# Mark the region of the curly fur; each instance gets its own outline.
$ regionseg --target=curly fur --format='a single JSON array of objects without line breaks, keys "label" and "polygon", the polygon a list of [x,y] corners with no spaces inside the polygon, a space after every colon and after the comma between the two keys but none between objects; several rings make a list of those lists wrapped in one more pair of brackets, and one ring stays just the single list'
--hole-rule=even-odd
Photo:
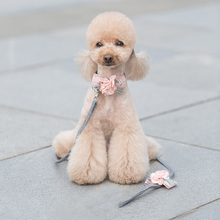
[{"label": "curly fur", "polygon": [[[143,180],[149,167],[149,160],[157,158],[159,146],[152,138],[145,136],[137,116],[128,88],[126,83],[123,95],[116,93],[109,96],[99,95],[98,105],[86,127],[78,138],[69,158],[67,170],[70,180],[80,184],[93,184],[102,182],[108,173],[110,181],[122,184],[126,184],[137,183]],[[87,40],[89,51],[83,51],[79,56],[78,61],[82,77],[87,80],[91,81],[93,74],[97,71],[99,75],[109,78],[112,75],[118,75],[125,72],[128,80],[139,80],[143,78],[147,75],[149,69],[147,60],[147,56],[143,53],[134,53],[135,37],[135,31],[131,20],[124,15],[118,12],[105,12],[93,19],[88,28],[87,35]],[[71,147],[77,131],[85,119],[88,112],[94,96],[94,91],[89,87],[79,121],[75,129],[70,131],[63,131],[56,136],[53,142],[53,147],[56,153],[59,157],[63,157]],[[110,64],[106,63],[104,59],[105,55],[110,55],[114,58]],[[124,45],[118,45],[119,40]],[[96,46],[99,41],[102,46]]]}]

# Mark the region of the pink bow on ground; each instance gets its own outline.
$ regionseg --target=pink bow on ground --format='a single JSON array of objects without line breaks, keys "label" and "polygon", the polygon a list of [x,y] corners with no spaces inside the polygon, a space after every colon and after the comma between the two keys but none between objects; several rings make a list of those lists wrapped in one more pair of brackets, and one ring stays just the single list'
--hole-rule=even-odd
[{"label": "pink bow on ground", "polygon": [[165,170],[160,170],[162,171],[156,171],[156,172],[151,174],[150,177],[152,183],[162,185],[164,184],[164,180],[167,179],[169,179],[169,172]]},{"label": "pink bow on ground", "polygon": [[123,93],[124,92],[120,89],[124,88],[126,79],[124,75],[115,76],[117,75],[112,75],[109,79],[107,78],[102,77],[97,74],[94,74],[92,79],[92,83],[94,88],[99,90],[104,95],[113,95],[117,90],[119,93]]},{"label": "pink bow on ground", "polygon": [[176,182],[169,178],[169,172],[166,170],[159,170],[161,171],[157,171],[154,173],[150,174],[150,176],[146,179],[145,184],[146,185],[154,184],[163,185],[167,188],[169,189],[175,186],[176,186]]}]

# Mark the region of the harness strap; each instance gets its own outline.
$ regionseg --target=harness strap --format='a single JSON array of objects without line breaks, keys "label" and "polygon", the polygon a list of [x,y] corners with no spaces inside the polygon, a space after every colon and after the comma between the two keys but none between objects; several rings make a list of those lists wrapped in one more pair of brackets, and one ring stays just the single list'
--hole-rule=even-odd
[{"label": "harness strap", "polygon": [[97,99],[98,93],[97,93],[93,101],[87,116],[83,124],[78,131],[75,139],[73,144],[71,148],[66,155],[62,158],[59,158],[55,153],[55,163],[60,163],[66,160],[67,160],[68,157],[71,152],[72,149],[75,144],[78,137],[81,133],[82,131],[85,127],[92,115],[92,114],[94,111],[96,107],[97,103]]},{"label": "harness strap", "polygon": [[[94,99],[90,108],[87,116],[84,122],[78,131],[73,144],[71,148],[66,155],[62,158],[59,158],[55,153],[55,158],[54,158],[56,163],[60,163],[66,160],[69,156],[73,147],[75,144],[78,137],[81,133],[85,127],[92,115],[97,105],[98,100],[97,98],[99,93],[97,91]],[[118,207],[122,207],[129,203],[142,194],[146,191],[152,188],[157,189],[161,187],[163,185],[155,184],[154,184],[150,182],[150,183],[146,185],[143,189],[128,199],[118,204]],[[169,170],[169,178],[171,178],[174,176],[174,172],[171,167],[168,166],[165,162],[158,158],[156,160]]]},{"label": "harness strap", "polygon": [[[142,194],[146,191],[152,188],[157,189],[163,186],[161,185],[149,184],[151,185],[146,185],[143,189],[134,195],[132,196],[128,199],[124,201],[119,203],[118,206],[118,207],[122,207],[129,203]],[[168,166],[165,162],[158,158],[156,160],[169,170],[169,178],[172,178],[174,176],[174,172],[171,167]]]}]

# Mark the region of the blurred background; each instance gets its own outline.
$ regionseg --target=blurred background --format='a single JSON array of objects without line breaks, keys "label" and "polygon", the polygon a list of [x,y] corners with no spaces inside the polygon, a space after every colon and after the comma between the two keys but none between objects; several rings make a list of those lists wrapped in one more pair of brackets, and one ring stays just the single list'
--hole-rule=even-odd
[{"label": "blurred background", "polygon": [[[83,98],[89,85],[80,78],[76,63],[73,60],[82,49],[87,49],[85,37],[88,24],[98,13],[108,10],[115,10],[125,13],[133,20],[137,33],[137,42],[135,50],[138,52],[142,50],[146,51],[151,58],[151,71],[148,78],[139,84],[144,86],[146,97],[141,96],[142,91],[132,83],[133,97],[140,97],[136,104],[138,112],[141,118],[192,103],[201,99],[215,96],[213,89],[219,87],[219,80],[211,80],[218,75],[219,67],[216,63],[219,63],[219,1],[205,0],[187,0],[183,1],[169,0],[164,1],[160,0],[140,0],[114,1],[84,0],[80,1],[74,0],[47,0],[41,1],[9,0],[1,2],[0,13],[0,74],[1,79],[0,90],[0,99],[2,105],[20,108],[77,120],[83,102]],[[171,86],[178,90],[173,94]],[[145,106],[145,102],[149,102],[149,106]],[[193,90],[193,96],[188,93]],[[71,101],[65,104],[70,98]],[[145,86],[147,81],[149,85]]]}]

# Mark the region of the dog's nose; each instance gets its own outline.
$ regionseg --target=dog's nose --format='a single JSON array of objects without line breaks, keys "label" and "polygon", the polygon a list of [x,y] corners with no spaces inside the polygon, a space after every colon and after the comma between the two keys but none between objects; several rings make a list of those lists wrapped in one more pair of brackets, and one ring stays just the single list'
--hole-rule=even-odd
[{"label": "dog's nose", "polygon": [[109,63],[108,64],[112,62],[113,60],[113,56],[111,55],[105,55],[104,58],[105,63]]}]

